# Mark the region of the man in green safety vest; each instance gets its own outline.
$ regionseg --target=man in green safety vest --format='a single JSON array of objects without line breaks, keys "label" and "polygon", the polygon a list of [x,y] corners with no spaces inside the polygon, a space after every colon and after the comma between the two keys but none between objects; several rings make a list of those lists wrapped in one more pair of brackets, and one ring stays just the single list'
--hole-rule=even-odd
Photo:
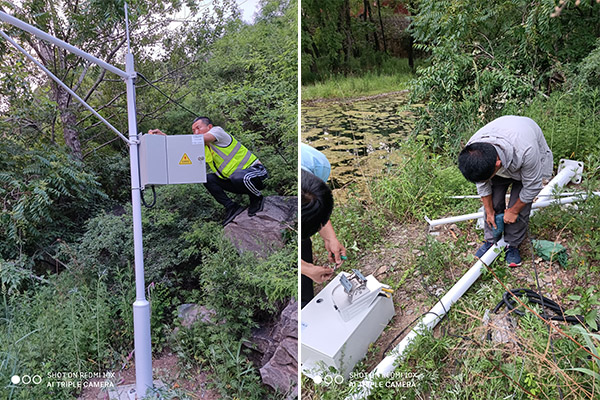
[{"label": "man in green safety vest", "polygon": [[[267,170],[257,157],[231,135],[218,126],[213,126],[211,120],[207,117],[198,117],[193,121],[192,130],[194,134],[203,135],[205,146],[205,160],[214,173],[207,175],[207,181],[204,185],[214,198],[227,209],[222,225],[228,224],[245,209],[231,199],[225,192],[249,195],[250,200],[248,215],[253,216],[263,209],[264,199],[260,191],[264,186],[264,181],[269,176]],[[159,130],[155,129],[148,132],[150,134],[165,134]]]}]

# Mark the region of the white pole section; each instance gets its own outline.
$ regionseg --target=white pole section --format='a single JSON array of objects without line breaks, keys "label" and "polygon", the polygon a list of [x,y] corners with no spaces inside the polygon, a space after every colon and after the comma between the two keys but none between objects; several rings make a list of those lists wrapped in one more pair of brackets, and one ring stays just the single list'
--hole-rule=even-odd
[{"label": "white pole section", "polygon": [[141,207],[141,197],[140,193],[141,187],[139,167],[139,142],[137,130],[135,92],[134,82],[136,77],[133,54],[129,52],[126,56],[126,70],[129,74],[126,80],[130,152],[131,181],[132,193],[132,206],[133,222],[136,299],[133,305],[134,330],[135,365],[136,373],[136,391],[138,398],[144,398],[148,390],[153,388],[151,335],[150,322],[150,305],[145,296],[145,284],[143,254]]},{"label": "white pole section", "polygon": [[403,360],[403,354],[407,347],[413,342],[416,337],[433,328],[443,317],[449,310],[454,303],[461,297],[480,276],[485,264],[489,266],[497,257],[507,244],[502,238],[501,240],[490,248],[469,270],[422,319],[401,341],[377,366],[358,386],[358,392],[346,398],[346,400],[356,400],[366,398],[370,393],[376,377],[386,377],[390,375],[396,367],[398,361]]},{"label": "white pole section", "polygon": [[[484,264],[489,266],[500,253],[507,244],[502,238],[498,243],[491,247],[448,292],[444,296],[401,341],[377,366],[357,387],[358,392],[347,397],[346,400],[352,400],[365,399],[370,393],[376,377],[387,377],[394,371],[397,362],[403,359],[403,354],[406,349],[418,335],[433,328],[449,310],[452,305],[462,296],[479,277],[484,266]],[[572,178],[577,174],[577,170],[567,169],[570,175],[569,179],[565,179],[565,175],[559,174],[561,178],[552,180],[546,187],[550,187],[550,194],[557,187],[562,187]],[[547,205],[556,200],[546,200]],[[538,202],[533,204],[534,207]]]},{"label": "white pole section", "polygon": [[[554,204],[559,205],[567,204],[587,199],[588,195],[584,194],[561,198],[555,198],[543,200],[541,199],[532,204],[532,211],[541,208],[549,206]],[[477,212],[453,217],[449,217],[435,220],[426,219],[430,227],[431,227],[474,219],[483,218],[483,212]],[[600,192],[592,192],[591,195],[600,195]]]},{"label": "white pole section", "polygon": [[[583,168],[583,162],[561,159],[560,164],[559,171],[555,177],[542,189],[538,195],[538,200],[532,205],[532,209],[535,209],[547,206],[551,204],[564,204],[571,203],[578,200],[586,198],[585,196],[577,197],[574,196],[562,199],[539,201],[542,198],[546,198],[552,195],[556,188],[562,187],[572,180],[577,178],[581,175]],[[483,218],[483,212],[477,212],[463,215],[432,220],[426,217],[425,218],[429,225],[431,227],[474,219]]]},{"label": "white pole section", "polygon": [[0,35],[4,38],[10,43],[18,50],[24,54],[24,55],[41,69],[52,79],[63,88],[84,106],[126,142],[129,142],[126,136],[125,136],[104,118],[99,114],[88,104],[71,89],[65,84],[42,64],[17,43],[9,36],[4,32],[0,29]]},{"label": "white pole section", "polygon": [[52,36],[47,33],[1,11],[0,12],[0,20],[8,23],[30,33],[42,39],[52,43],[60,47],[89,61],[98,65],[106,70],[126,79],[129,75],[127,73],[114,66],[99,59],[59,39]]}]

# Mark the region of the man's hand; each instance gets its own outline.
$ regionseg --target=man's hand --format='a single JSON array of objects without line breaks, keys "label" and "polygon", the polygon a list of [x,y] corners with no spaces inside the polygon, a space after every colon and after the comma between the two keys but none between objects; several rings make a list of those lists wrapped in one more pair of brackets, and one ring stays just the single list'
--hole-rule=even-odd
[{"label": "man's hand", "polygon": [[320,235],[324,241],[325,248],[328,253],[328,258],[330,262],[334,262],[339,267],[343,262],[346,257],[346,250],[344,246],[340,243],[335,234],[334,230],[332,226],[331,221],[328,221],[319,232]]},{"label": "man's hand", "polygon": [[485,211],[486,223],[490,226],[496,230],[497,226],[495,222],[495,213],[492,202],[492,197],[490,194],[489,196],[485,196],[481,198]]},{"label": "man's hand", "polygon": [[510,209],[506,209],[504,214],[504,218],[503,219],[505,224],[510,224],[516,222],[517,219],[519,215],[519,212],[515,213]]},{"label": "man's hand", "polygon": [[504,213],[504,221],[506,224],[510,224],[516,222],[520,212],[527,203],[522,202],[519,197],[515,203],[512,207],[506,209]]},{"label": "man's hand", "polygon": [[328,280],[333,276],[334,270],[328,267],[319,266],[306,262],[303,259],[301,262],[301,274],[308,276],[312,280],[317,283],[322,283]]},{"label": "man's hand", "polygon": [[346,257],[346,250],[344,246],[339,242],[337,238],[333,238],[335,239],[324,240],[325,249],[327,250],[328,254],[328,258],[329,262],[334,262],[338,268],[343,262]]},{"label": "man's hand", "polygon": [[160,130],[158,129],[152,129],[148,131],[148,134],[152,134],[166,136],[166,134]]}]

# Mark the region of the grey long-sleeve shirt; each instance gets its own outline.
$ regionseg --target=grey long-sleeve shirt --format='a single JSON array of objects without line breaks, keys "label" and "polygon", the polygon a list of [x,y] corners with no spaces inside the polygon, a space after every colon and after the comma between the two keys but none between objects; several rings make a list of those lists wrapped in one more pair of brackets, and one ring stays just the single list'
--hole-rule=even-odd
[{"label": "grey long-sleeve shirt", "polygon": [[[492,144],[496,149],[502,165],[497,175],[514,179],[522,182],[523,186],[519,196],[524,203],[531,203],[543,187],[542,178],[551,178],[553,170],[553,156],[540,127],[531,118],[516,116],[503,116],[492,121],[477,131],[470,139],[468,144],[476,142],[484,142]],[[493,194],[490,180],[476,184],[478,195],[482,197]]]}]

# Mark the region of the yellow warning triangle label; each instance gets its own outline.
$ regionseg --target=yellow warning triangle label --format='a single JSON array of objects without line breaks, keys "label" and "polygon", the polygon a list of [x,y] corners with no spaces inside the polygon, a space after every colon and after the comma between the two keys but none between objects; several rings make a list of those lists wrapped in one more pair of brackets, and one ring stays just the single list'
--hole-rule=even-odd
[{"label": "yellow warning triangle label", "polygon": [[179,165],[191,165],[192,163],[190,159],[186,153],[184,153],[179,163]]}]

